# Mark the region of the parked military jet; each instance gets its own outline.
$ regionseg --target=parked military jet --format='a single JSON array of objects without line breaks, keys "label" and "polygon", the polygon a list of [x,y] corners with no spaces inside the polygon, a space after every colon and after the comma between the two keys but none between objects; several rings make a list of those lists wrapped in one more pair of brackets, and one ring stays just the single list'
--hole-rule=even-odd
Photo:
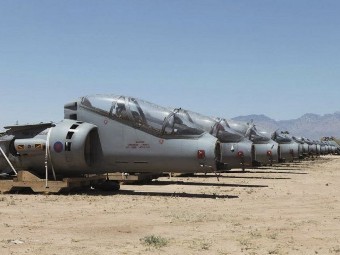
[{"label": "parked military jet", "polygon": [[252,162],[253,150],[252,142],[239,133],[231,129],[225,119],[216,118],[216,119],[209,117],[190,111],[181,109],[177,109],[177,112],[186,116],[199,128],[204,130],[209,133],[218,138],[221,144],[221,150],[222,162],[227,163],[229,169],[236,168],[240,168],[244,169],[252,166]]},{"label": "parked military jet", "polygon": [[327,145],[324,141],[320,141],[320,147],[321,145],[320,154],[322,155],[326,155],[328,150],[327,147]]},{"label": "parked military jet", "polygon": [[279,160],[282,162],[291,162],[295,160],[293,159],[299,159],[300,155],[299,148],[299,144],[293,140],[290,136],[288,131],[283,131],[279,133],[280,132],[276,131],[272,134],[272,139],[277,142],[278,142],[280,147]]},{"label": "parked military jet", "polygon": [[298,142],[299,150],[299,157],[302,158],[307,157],[309,154],[308,144],[305,141],[303,137],[300,137],[292,136],[292,138],[297,144]]},{"label": "parked military jet", "polygon": [[263,165],[272,164],[278,162],[278,143],[274,141],[263,131],[257,130],[256,126],[251,123],[246,123],[240,122],[233,120],[227,120],[227,122],[231,128],[242,134],[246,137],[253,142],[253,165]]},{"label": "parked military jet", "polygon": [[340,154],[340,147],[338,143],[336,142],[334,137],[323,137],[321,142],[327,146],[327,149],[328,153],[336,154]]},{"label": "parked military jet", "polygon": [[308,145],[308,151],[310,156],[314,156],[317,155],[317,147],[316,143],[312,140],[305,137],[304,136],[304,140]]},{"label": "parked military jet", "polygon": [[7,171],[25,169],[43,174],[47,168],[56,174],[66,176],[90,173],[129,172],[211,172],[225,169],[225,164],[221,163],[221,147],[217,138],[196,127],[185,116],[148,102],[134,98],[122,96],[98,95],[82,97],[77,101],[64,105],[65,119],[58,124],[44,123],[35,125],[9,126],[5,135],[0,138],[0,171]]}]

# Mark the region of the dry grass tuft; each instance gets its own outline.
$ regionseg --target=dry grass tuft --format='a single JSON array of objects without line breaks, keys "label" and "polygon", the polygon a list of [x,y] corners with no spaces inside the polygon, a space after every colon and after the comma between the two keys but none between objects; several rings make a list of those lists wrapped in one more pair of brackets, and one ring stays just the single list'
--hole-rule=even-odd
[{"label": "dry grass tuft", "polygon": [[160,236],[150,235],[145,237],[140,239],[140,240],[143,244],[147,246],[151,246],[155,248],[159,248],[163,247],[167,245],[169,241],[165,238],[164,238]]}]

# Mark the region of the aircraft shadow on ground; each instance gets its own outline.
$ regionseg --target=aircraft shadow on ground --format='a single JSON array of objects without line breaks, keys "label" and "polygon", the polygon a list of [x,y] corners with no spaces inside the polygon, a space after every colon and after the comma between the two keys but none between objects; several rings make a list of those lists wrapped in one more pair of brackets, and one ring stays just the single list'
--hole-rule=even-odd
[{"label": "aircraft shadow on ground", "polygon": [[287,171],[305,171],[305,169],[297,168],[275,168],[271,170],[282,171],[280,170]]},{"label": "aircraft shadow on ground", "polygon": [[[128,190],[110,191],[105,191],[98,189],[92,189],[89,187],[84,187],[80,188],[75,188],[69,191],[62,191],[58,193],[50,193],[50,195],[62,196],[75,195],[100,196],[110,196],[118,194],[129,195],[140,195],[159,196],[178,197],[201,198],[238,198],[238,196],[227,195],[205,194],[192,194],[183,192],[181,193],[171,192],[173,193],[161,192],[148,192]],[[132,184],[142,186],[147,185],[160,185],[158,186],[167,185],[181,185],[204,186],[226,187],[253,188],[262,188],[269,187],[266,185],[254,185],[234,184],[212,183],[191,182],[173,181],[152,181],[141,184]],[[34,192],[29,188],[20,188],[22,189],[10,191],[9,194],[18,194],[33,195],[40,194]]]},{"label": "aircraft shadow on ground", "polygon": [[175,192],[163,192],[145,191],[123,190],[115,191],[111,191],[93,190],[85,189],[87,190],[72,191],[69,193],[62,194],[64,193],[54,194],[57,195],[77,195],[82,194],[80,195],[95,196],[107,196],[122,195],[141,196],[164,197],[172,197],[193,198],[217,199],[232,199],[239,198],[239,196],[231,195],[206,194],[195,193]]},{"label": "aircraft shadow on ground", "polygon": [[117,192],[117,194],[122,195],[144,196],[161,197],[171,197],[190,198],[194,198],[215,199],[232,199],[239,198],[239,196],[229,195],[208,194],[190,193],[180,192],[182,193],[172,192],[151,192],[135,191],[125,190],[121,190]]},{"label": "aircraft shadow on ground", "polygon": [[[292,178],[284,177],[256,177],[250,176],[252,177],[248,176],[249,177],[245,176],[222,176],[223,178],[227,178],[244,179],[251,179],[268,180],[288,180]],[[219,178],[221,178],[220,176]]]},{"label": "aircraft shadow on ground", "polygon": [[[219,179],[226,178],[245,179],[251,179],[268,180],[288,180],[292,178],[287,177],[265,177],[247,176],[237,176],[225,175],[229,173],[225,173],[224,172],[224,175],[220,175],[218,177]],[[216,180],[217,176],[215,175],[193,175],[195,176],[190,176],[190,178],[215,178]],[[234,171],[233,172],[229,172],[230,175],[230,173],[245,173],[242,171],[243,172],[238,172]],[[184,177],[178,177],[181,178],[186,178]]]},{"label": "aircraft shadow on ground", "polygon": [[[267,168],[272,170],[270,171],[263,170],[263,168],[260,169],[249,170],[241,171],[230,171],[227,173],[241,173],[256,174],[260,173],[261,174],[290,174],[294,175],[299,174],[305,175],[303,174],[308,174],[308,172],[297,172],[291,171],[293,172],[283,170],[282,172],[281,169],[277,169],[269,168]],[[300,171],[303,169],[299,170]]]},{"label": "aircraft shadow on ground", "polygon": [[216,183],[209,183],[195,182],[191,182],[179,181],[173,180],[175,181],[153,181],[149,183],[146,184],[149,185],[160,185],[158,186],[165,185],[179,185],[198,186],[202,186],[221,187],[235,187],[254,188],[265,188],[269,186],[265,185],[258,185],[234,184]]},{"label": "aircraft shadow on ground", "polygon": [[[239,196],[231,195],[206,194],[179,192],[181,193],[173,192],[156,192],[136,191],[130,190],[108,191],[95,190],[85,189],[81,189],[79,190],[74,190],[67,192],[62,192],[54,194],[50,194],[49,196],[70,196],[75,195],[98,196],[106,196],[123,195],[140,196],[163,197],[170,197],[191,198],[215,199],[234,199],[239,198]],[[28,190],[27,191],[15,192],[11,192],[7,194],[20,194],[36,196],[38,194]]]},{"label": "aircraft shadow on ground", "polygon": [[273,167],[260,167],[262,168],[257,168],[253,169],[254,171],[261,170],[274,170],[279,171],[283,170],[290,171],[304,171],[304,169],[300,168],[289,168]]},{"label": "aircraft shadow on ground", "polygon": [[278,172],[277,169],[275,169],[276,171],[257,171],[259,170],[251,171],[245,171],[242,173],[253,173],[258,174],[256,173],[267,174],[285,174],[300,175],[304,175],[309,173],[305,172],[293,172],[281,171],[279,170]]}]

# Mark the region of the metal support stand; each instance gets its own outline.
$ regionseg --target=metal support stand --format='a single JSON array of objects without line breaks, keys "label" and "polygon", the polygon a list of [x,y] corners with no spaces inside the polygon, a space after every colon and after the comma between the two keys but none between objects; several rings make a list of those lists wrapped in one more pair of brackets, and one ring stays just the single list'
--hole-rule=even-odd
[{"label": "metal support stand", "polygon": [[14,167],[11,163],[7,156],[1,147],[0,145],[0,150],[2,154],[5,158],[8,163],[15,174],[16,176],[17,174],[17,172]]}]

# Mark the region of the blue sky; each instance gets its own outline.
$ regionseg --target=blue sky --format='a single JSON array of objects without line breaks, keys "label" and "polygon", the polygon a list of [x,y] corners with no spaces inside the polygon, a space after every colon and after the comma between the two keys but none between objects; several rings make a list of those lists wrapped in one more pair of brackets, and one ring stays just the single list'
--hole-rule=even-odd
[{"label": "blue sky", "polygon": [[277,120],[296,118],[307,112],[322,114],[339,111],[340,87],[340,1],[287,0],[256,1],[170,0],[166,1],[136,0],[107,1],[67,0],[28,1],[4,0],[0,2],[0,126],[11,125],[17,121],[21,124],[44,121],[60,121],[63,117],[63,104],[83,95],[102,93],[124,94],[141,98],[161,105],[187,108],[208,115],[228,117],[251,114],[265,114]]}]

